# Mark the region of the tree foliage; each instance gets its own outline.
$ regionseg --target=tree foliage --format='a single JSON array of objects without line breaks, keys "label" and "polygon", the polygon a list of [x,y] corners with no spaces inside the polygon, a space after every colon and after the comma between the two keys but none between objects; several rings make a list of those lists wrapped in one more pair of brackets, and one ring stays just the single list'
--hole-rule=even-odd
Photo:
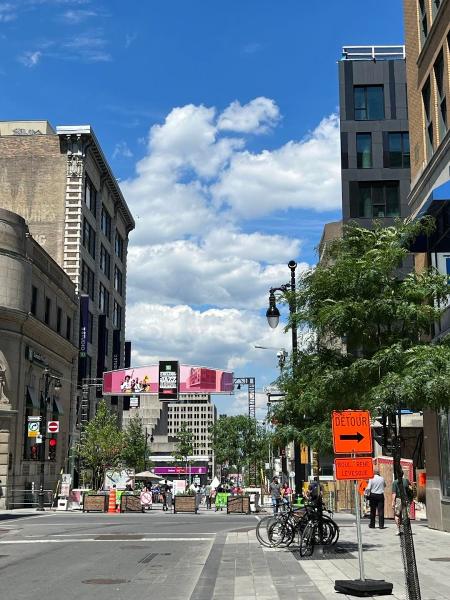
[{"label": "tree foliage", "polygon": [[235,468],[240,474],[245,466],[247,469],[252,463],[259,467],[268,459],[269,435],[261,425],[254,419],[252,419],[245,415],[237,415],[235,416],[221,416],[210,429],[212,436],[212,445],[215,455],[216,463],[223,465],[228,465],[228,468]]},{"label": "tree foliage", "polygon": [[79,443],[77,451],[84,469],[88,469],[92,471],[92,483],[94,488],[100,487],[103,483],[106,470],[120,465],[124,444],[124,439],[123,432],[119,430],[117,415],[110,411],[103,399],[98,406],[96,414],[92,420],[87,424],[82,441]]},{"label": "tree foliage", "polygon": [[121,456],[124,466],[134,469],[137,472],[143,471],[146,467],[150,468],[147,453],[148,455],[148,448],[146,442],[146,435],[144,431],[143,422],[142,418],[138,414],[134,414],[130,419],[123,433],[124,437],[124,444]]},{"label": "tree foliage", "polygon": [[173,456],[178,461],[183,461],[187,465],[189,461],[189,457],[194,453],[194,436],[191,430],[189,430],[185,421],[182,421],[180,428],[176,434],[177,442]]},{"label": "tree foliage", "polygon": [[298,353],[296,364],[291,364],[280,379],[280,385],[286,393],[286,398],[272,409],[272,416],[278,421],[277,436],[287,439],[298,439],[318,449],[328,449],[330,445],[330,415],[333,410],[367,408],[375,415],[405,407],[417,410],[428,408],[437,409],[450,406],[450,344],[447,338],[431,344],[433,326],[440,316],[449,292],[447,278],[431,268],[418,272],[403,267],[413,260],[407,248],[418,235],[428,235],[434,226],[430,220],[412,223],[398,222],[389,228],[376,224],[373,231],[353,225],[345,226],[343,237],[331,243],[326,252],[326,259],[315,268],[304,273],[294,299],[296,310],[289,327],[295,322],[300,331],[312,330],[315,334],[313,341]]}]

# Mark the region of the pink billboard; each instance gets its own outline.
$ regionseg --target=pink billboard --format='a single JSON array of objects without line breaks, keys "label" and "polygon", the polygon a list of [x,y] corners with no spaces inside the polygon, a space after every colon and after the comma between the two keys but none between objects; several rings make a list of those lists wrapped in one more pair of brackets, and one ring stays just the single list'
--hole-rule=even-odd
[{"label": "pink billboard", "polygon": [[[105,372],[103,376],[103,395],[122,395],[159,394],[159,364],[143,367],[131,368]],[[233,372],[206,367],[186,365],[179,365],[179,393],[229,394],[233,392]]]}]

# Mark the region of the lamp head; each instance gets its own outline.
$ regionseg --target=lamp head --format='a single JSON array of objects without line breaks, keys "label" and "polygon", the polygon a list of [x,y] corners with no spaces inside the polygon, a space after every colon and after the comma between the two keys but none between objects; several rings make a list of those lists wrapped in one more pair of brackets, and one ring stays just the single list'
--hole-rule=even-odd
[{"label": "lamp head", "polygon": [[275,295],[273,291],[270,291],[269,300],[269,308],[267,309],[266,316],[269,326],[273,329],[277,327],[279,322],[280,317],[280,313],[276,305]]}]

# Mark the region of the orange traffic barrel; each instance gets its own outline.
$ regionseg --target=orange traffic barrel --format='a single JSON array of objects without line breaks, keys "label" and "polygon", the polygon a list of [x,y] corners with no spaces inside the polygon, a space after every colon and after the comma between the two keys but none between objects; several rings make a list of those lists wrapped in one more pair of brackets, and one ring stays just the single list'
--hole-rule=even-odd
[{"label": "orange traffic barrel", "polygon": [[115,513],[116,511],[116,490],[114,489],[110,489],[108,507],[108,513]]}]

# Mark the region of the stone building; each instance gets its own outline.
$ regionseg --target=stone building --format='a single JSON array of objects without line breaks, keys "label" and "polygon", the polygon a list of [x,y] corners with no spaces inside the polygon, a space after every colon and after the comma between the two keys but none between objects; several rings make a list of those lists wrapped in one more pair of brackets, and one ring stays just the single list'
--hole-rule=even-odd
[{"label": "stone building", "polygon": [[[436,219],[436,230],[429,238],[417,240],[413,248],[417,270],[432,265],[445,275],[450,275],[450,137],[448,117],[448,106],[450,99],[450,2],[446,0],[404,0],[404,19],[405,25],[408,104],[410,125],[411,155],[411,189],[408,197],[409,211],[414,218],[429,214]],[[424,440],[426,463],[426,495],[428,523],[431,527],[450,531],[450,412],[443,410],[439,412],[425,411],[424,416]],[[450,333],[450,304],[446,309],[434,332],[435,341]]]},{"label": "stone building", "polygon": [[[13,122],[0,122],[0,206],[13,211],[24,217],[34,238],[69,276],[81,297],[80,318],[76,319],[77,329],[74,340],[82,344],[79,365],[79,378],[101,378],[103,371],[123,366],[125,333],[126,276],[128,236],[135,224],[129,209],[92,128],[88,126],[60,126],[55,131],[47,121],[17,121]],[[120,400],[114,396],[110,402],[121,412]],[[95,392],[91,389],[90,413],[96,405],[92,400]]]},{"label": "stone building", "polygon": [[[41,460],[45,455],[45,489],[54,489],[54,485],[61,468],[67,469],[68,450],[75,424],[73,420],[78,356],[76,323],[78,311],[78,300],[73,283],[64,271],[32,237],[24,218],[0,207],[0,481],[0,508],[22,506],[37,499],[32,490],[38,490]],[[47,436],[56,438],[57,444],[54,460],[47,460],[50,453],[48,440],[36,446],[36,438],[28,437],[28,417],[43,416],[60,422],[59,433]],[[50,376],[47,399],[45,396],[45,374],[47,368]],[[61,383],[61,390],[54,389],[56,378]]]}]

